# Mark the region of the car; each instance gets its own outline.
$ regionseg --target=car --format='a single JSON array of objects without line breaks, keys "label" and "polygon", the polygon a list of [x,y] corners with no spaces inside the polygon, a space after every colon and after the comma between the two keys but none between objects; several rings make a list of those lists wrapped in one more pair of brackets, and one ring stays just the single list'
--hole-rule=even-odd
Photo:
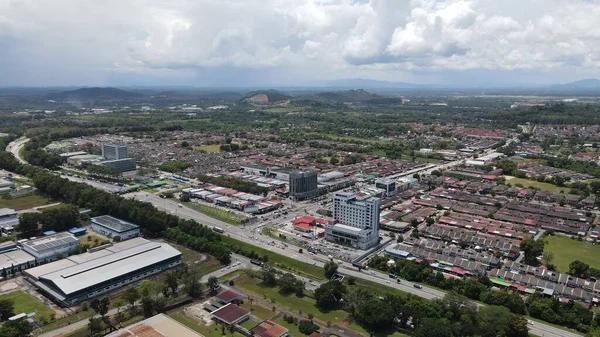
[{"label": "car", "polygon": [[413,287],[418,289],[422,289],[422,286],[418,284],[413,284]]},{"label": "car", "polygon": [[385,282],[388,284],[390,284],[390,281],[388,280]]},{"label": "car", "polygon": [[530,320],[528,320],[528,324],[530,325],[534,325],[534,322]]}]

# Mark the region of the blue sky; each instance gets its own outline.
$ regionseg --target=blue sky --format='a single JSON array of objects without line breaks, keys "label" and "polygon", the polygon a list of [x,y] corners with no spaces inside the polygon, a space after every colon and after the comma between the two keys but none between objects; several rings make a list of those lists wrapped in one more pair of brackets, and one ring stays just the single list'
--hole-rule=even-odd
[{"label": "blue sky", "polygon": [[600,3],[596,1],[570,0],[360,0],[109,0],[103,1],[81,0],[25,1],[0,0],[0,86],[134,85],[259,86],[284,86],[305,85],[334,79],[359,78],[427,84],[505,85],[564,83],[580,79],[600,77],[600,31],[596,28],[600,14]]}]

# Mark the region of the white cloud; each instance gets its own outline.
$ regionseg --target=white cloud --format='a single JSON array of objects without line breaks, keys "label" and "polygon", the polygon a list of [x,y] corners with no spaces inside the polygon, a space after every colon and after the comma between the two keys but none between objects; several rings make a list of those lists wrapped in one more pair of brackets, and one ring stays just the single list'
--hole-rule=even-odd
[{"label": "white cloud", "polygon": [[195,74],[205,73],[210,69],[238,69],[242,75],[247,70],[269,71],[269,76],[297,80],[341,78],[358,76],[394,80],[419,80],[418,74],[483,69],[493,71],[530,71],[600,75],[600,31],[595,28],[600,12],[600,4],[596,1],[532,0],[373,0],[369,2],[346,0],[109,0],[102,1],[88,0],[18,1],[0,0],[0,46],[4,54],[0,61],[0,85],[24,84],[85,84],[89,82],[110,82],[116,73],[120,79],[143,75],[193,81]]}]

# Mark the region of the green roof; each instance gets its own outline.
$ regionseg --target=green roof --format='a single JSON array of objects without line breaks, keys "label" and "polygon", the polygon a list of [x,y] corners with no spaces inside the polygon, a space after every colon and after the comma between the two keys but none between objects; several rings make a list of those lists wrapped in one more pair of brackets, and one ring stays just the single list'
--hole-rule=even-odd
[{"label": "green roof", "polygon": [[508,287],[511,285],[510,283],[506,282],[502,279],[498,278],[490,278],[490,281],[495,284],[503,286]]}]

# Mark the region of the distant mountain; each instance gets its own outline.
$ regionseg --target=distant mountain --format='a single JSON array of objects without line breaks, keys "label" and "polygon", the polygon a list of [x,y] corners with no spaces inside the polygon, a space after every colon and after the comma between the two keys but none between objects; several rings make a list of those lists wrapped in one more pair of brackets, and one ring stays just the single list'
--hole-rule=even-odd
[{"label": "distant mountain", "polygon": [[127,91],[111,87],[92,87],[88,88],[81,88],[76,90],[66,91],[54,94],[50,94],[51,97],[57,99],[87,100],[108,99],[131,99],[143,97],[144,95],[134,92]]},{"label": "distant mountain", "polygon": [[563,89],[600,89],[600,80],[596,79],[584,79],[578,81],[562,84],[557,85],[553,85],[552,88]]},{"label": "distant mountain", "polygon": [[371,93],[362,89],[354,89],[356,90],[334,91],[322,92],[299,96],[293,99],[292,102],[298,104],[310,104],[310,102],[323,103],[342,103],[365,104],[389,104],[400,103],[401,99],[398,98],[385,96]]},{"label": "distant mountain", "polygon": [[347,79],[328,81],[323,82],[322,85],[330,87],[345,88],[352,88],[381,89],[414,89],[427,88],[431,86],[426,85],[422,85],[404,82],[394,82],[366,79],[362,79],[358,78],[356,79]]},{"label": "distant mountain", "polygon": [[275,103],[289,100],[293,97],[278,91],[274,90],[267,90],[265,91],[257,91],[248,93],[244,99],[245,101],[256,104],[264,104]]}]

